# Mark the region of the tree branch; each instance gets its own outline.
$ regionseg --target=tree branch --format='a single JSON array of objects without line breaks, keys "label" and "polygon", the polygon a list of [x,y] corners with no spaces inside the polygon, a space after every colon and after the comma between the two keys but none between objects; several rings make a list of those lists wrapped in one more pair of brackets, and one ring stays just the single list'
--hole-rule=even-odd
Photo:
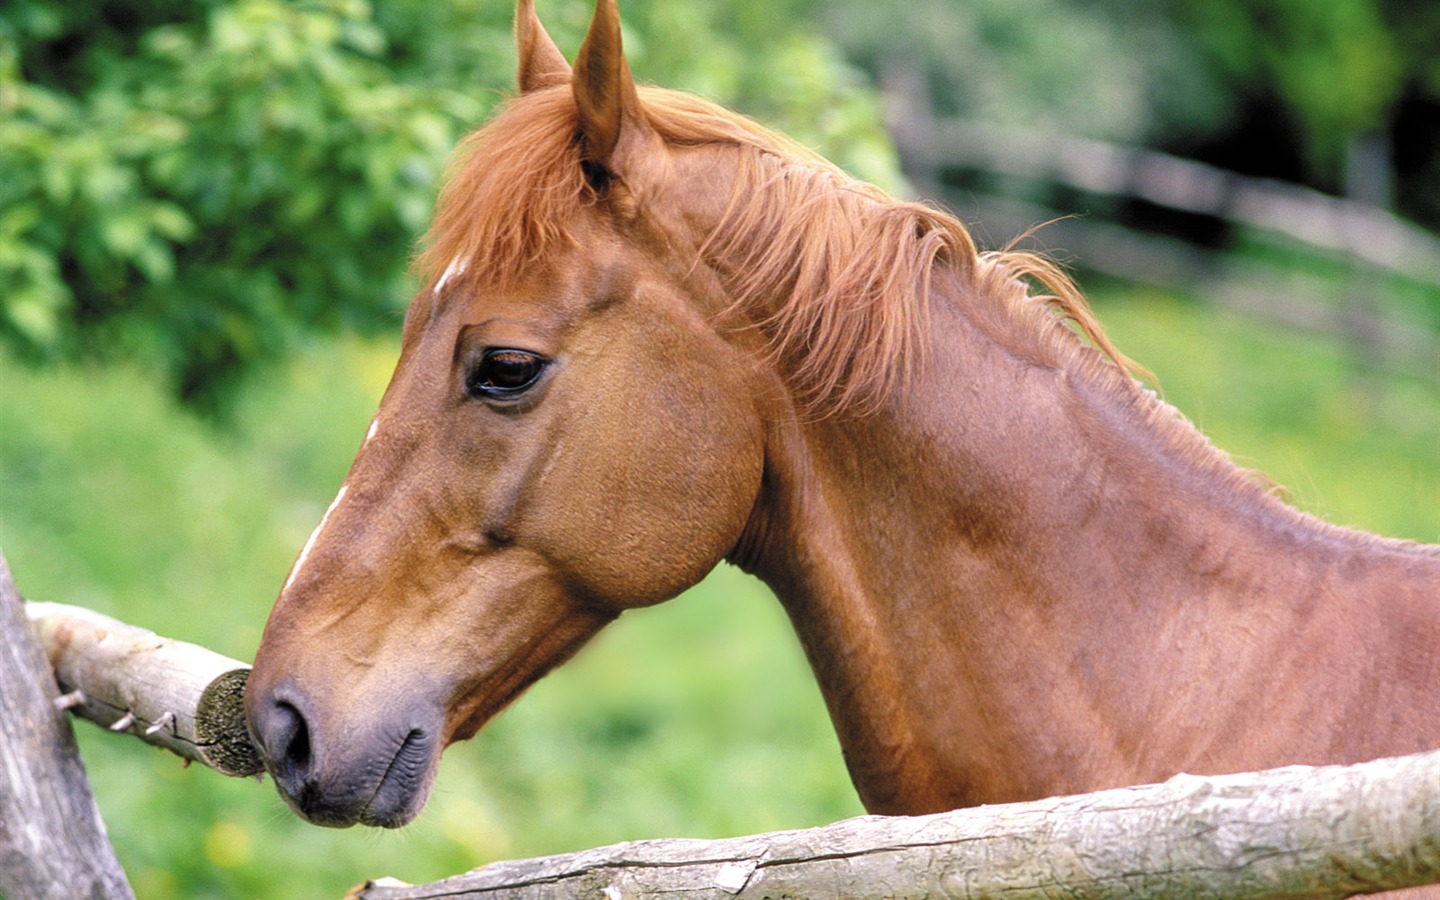
[{"label": "tree branch", "polygon": [[114,731],[128,733],[228,775],[241,776],[258,774],[263,767],[250,741],[243,711],[243,692],[250,666],[196,645],[169,639],[84,608],[52,603],[26,603],[26,614],[50,661],[68,707],[79,716]]}]

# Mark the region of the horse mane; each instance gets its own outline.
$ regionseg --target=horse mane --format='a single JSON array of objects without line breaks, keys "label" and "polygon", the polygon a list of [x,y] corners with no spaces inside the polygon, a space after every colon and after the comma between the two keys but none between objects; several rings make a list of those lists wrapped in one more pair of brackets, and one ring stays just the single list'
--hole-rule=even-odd
[{"label": "horse mane", "polygon": [[933,276],[940,267],[969,279],[972,290],[966,312],[996,338],[1043,365],[1065,368],[1108,366],[1121,374],[1120,383],[1134,385],[1131,374],[1144,372],[1112,345],[1078,288],[1060,266],[1042,255],[1009,249],[981,252],[960,220],[928,204],[894,200],[874,186],[854,180],[822,159],[754,153],[741,156],[740,176],[731,205],[706,250],[732,276],[730,287],[736,299],[729,312],[756,323],[768,335],[772,358],[786,370],[801,402],[814,413],[870,411],[907,386],[924,361],[924,345],[929,334]]},{"label": "horse mane", "polygon": [[[784,135],[691,94],[642,85],[640,89],[647,124],[670,144],[735,147],[739,174],[726,213],[700,251],[727,279],[735,300],[716,325],[737,321],[763,329],[773,356],[808,415],[865,414],[905,389],[922,365],[930,328],[931,282],[938,266],[969,280],[965,314],[1013,352],[1107,390],[1145,426],[1198,466],[1240,490],[1257,495],[1284,493],[1264,475],[1238,466],[1178,411],[1139,383],[1154,378],[1114,347],[1071,277],[1048,256],[1012,249],[979,251],[966,227],[952,215],[929,205],[895,200],[876,187],[853,179],[828,161]],[[416,274],[432,291],[450,278],[504,291],[546,255],[577,245],[566,224],[597,199],[583,172],[577,109],[567,85],[513,96],[488,123],[463,141],[437,201],[436,214],[415,263]],[[1355,538],[1359,533],[1328,525],[1335,534]]]},{"label": "horse mane", "polygon": [[[773,360],[782,366],[803,406],[815,415],[873,410],[909,383],[921,362],[928,332],[932,273],[939,264],[970,277],[981,314],[993,318],[997,333],[1029,333],[1028,347],[1043,363],[1060,367],[1113,365],[1132,386],[1131,374],[1144,372],[1111,344],[1076,285],[1058,265],[1041,255],[1011,250],[980,252],[964,225],[950,214],[925,204],[896,201],[878,188],[855,179],[797,142],[717,105],[687,93],[647,86],[640,88],[647,125],[674,145],[727,145],[737,148],[738,177],[727,211],[701,251],[727,277],[735,302],[720,321],[747,320],[766,333]],[[429,285],[454,277],[502,289],[518,280],[538,259],[575,242],[566,226],[580,207],[597,200],[582,170],[578,115],[568,86],[558,86],[513,97],[488,124],[463,141],[437,202],[436,214],[417,261],[417,274]]]}]

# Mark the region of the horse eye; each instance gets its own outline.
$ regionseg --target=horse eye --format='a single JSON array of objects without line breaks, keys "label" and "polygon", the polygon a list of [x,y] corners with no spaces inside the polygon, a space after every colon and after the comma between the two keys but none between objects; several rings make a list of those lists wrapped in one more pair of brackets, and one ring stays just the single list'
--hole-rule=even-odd
[{"label": "horse eye", "polygon": [[507,399],[518,396],[535,384],[548,362],[545,358],[531,352],[511,349],[492,349],[485,352],[479,363],[467,376],[465,386],[469,395],[476,398]]}]

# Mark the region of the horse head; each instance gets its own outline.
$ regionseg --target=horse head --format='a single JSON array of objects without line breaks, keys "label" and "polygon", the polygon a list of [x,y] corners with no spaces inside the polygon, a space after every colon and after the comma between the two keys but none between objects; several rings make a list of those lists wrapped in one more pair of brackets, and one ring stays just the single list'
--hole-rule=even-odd
[{"label": "horse head", "polygon": [[687,221],[722,215],[729,187],[702,148],[670,149],[653,128],[624,58],[614,0],[602,0],[572,70],[523,0],[517,16],[520,94],[467,145],[469,155],[443,193],[428,250],[434,271],[405,318],[400,361],[345,484],[295,562],[266,627],[245,699],[252,733],[283,798],[316,824],[400,826],[415,816],[427,798],[442,748],[473,735],[484,722],[623,611],[665,600],[696,583],[740,542],[759,495],[764,455],[760,398],[770,395],[768,369],[712,324],[726,298],[699,257]]}]

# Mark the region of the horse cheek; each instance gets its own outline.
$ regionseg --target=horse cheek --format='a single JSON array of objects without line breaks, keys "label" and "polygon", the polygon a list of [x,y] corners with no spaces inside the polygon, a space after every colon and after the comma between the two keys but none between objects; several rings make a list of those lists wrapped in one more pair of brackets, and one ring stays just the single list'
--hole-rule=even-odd
[{"label": "horse cheek", "polygon": [[579,482],[566,485],[562,501],[550,507],[570,510],[562,542],[572,563],[572,578],[603,603],[620,608],[650,605],[673,597],[702,579],[735,546],[759,490],[763,453],[758,420],[736,400],[731,388],[697,372],[663,378],[646,397],[632,397],[624,411],[612,411],[587,443],[587,464]]}]

